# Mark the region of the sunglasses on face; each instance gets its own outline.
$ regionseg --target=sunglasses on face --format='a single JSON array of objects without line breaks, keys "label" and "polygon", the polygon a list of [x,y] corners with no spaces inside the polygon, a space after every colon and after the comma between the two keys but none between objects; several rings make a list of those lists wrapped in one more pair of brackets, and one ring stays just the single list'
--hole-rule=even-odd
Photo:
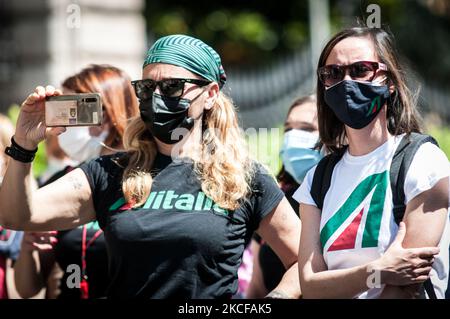
[{"label": "sunglasses on face", "polygon": [[332,64],[323,66],[318,69],[318,77],[321,82],[327,87],[332,86],[338,83],[344,79],[346,74],[347,70],[349,70],[349,75],[353,80],[362,81],[367,81],[371,82],[375,77],[377,70],[387,71],[387,67],[384,63],[365,61],[360,61],[347,65],[342,65]]},{"label": "sunglasses on face", "polygon": [[196,79],[191,79],[173,78],[169,79],[165,79],[160,81],[156,81],[149,79],[130,81],[135,91],[137,97],[142,100],[151,99],[153,94],[157,87],[159,87],[161,93],[164,97],[175,98],[180,98],[184,93],[185,83],[189,83],[197,85],[201,87],[208,85],[211,81]]}]

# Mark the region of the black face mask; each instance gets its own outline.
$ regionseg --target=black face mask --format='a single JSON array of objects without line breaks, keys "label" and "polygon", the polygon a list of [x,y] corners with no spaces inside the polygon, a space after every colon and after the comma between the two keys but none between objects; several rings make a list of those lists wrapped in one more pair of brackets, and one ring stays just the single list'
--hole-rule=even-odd
[{"label": "black face mask", "polygon": [[390,96],[389,87],[386,85],[373,85],[375,84],[348,80],[343,80],[325,91],[324,100],[330,107],[341,122],[354,129],[360,129],[365,127],[373,121]]},{"label": "black face mask", "polygon": [[180,98],[168,98],[155,93],[153,93],[152,98],[153,99],[141,100],[139,105],[140,113],[142,119],[153,136],[164,143],[169,144],[174,144],[180,141],[184,136],[174,131],[179,128],[190,131],[194,124],[194,119],[188,116],[188,110],[191,103],[198,98],[201,94],[191,100]]}]

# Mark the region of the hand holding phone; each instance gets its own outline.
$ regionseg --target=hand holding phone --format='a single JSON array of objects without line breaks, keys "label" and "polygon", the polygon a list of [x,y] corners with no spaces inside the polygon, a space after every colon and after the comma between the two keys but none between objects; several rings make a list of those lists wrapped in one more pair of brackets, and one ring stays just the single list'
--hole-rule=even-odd
[{"label": "hand holding phone", "polygon": [[98,126],[102,124],[102,117],[103,119],[101,97],[99,93],[81,93],[79,94],[59,95],[47,96],[45,103],[45,125],[48,127],[58,127],[81,126]]},{"label": "hand holding phone", "polygon": [[56,89],[50,85],[45,86],[47,87],[37,86],[35,90],[30,94],[28,96],[21,105],[19,115],[16,124],[16,130],[14,136],[15,142],[25,149],[31,150],[35,149],[40,142],[50,135],[56,136],[65,131],[65,127],[49,127],[45,126],[45,102],[47,97],[63,95],[61,91]]}]

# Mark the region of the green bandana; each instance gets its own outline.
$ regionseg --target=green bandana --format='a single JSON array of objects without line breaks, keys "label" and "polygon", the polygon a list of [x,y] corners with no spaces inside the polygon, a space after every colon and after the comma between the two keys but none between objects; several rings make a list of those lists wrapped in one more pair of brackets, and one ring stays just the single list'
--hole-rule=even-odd
[{"label": "green bandana", "polygon": [[165,63],[179,66],[199,75],[208,80],[217,82],[221,89],[226,82],[226,75],[221,63],[221,58],[215,50],[200,40],[186,35],[171,35],[158,39],[148,51],[146,59],[143,66],[144,67],[152,63]]}]

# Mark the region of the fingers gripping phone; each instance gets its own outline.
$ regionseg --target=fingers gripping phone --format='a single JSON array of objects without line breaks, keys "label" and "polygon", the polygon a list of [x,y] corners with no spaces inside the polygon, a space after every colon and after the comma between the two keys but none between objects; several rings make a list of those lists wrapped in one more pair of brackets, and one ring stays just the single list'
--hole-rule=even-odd
[{"label": "fingers gripping phone", "polygon": [[98,126],[102,124],[102,117],[103,119],[101,97],[99,93],[83,93],[79,94],[75,94],[52,96],[46,98],[45,105],[45,122],[47,127],[70,126]]}]

